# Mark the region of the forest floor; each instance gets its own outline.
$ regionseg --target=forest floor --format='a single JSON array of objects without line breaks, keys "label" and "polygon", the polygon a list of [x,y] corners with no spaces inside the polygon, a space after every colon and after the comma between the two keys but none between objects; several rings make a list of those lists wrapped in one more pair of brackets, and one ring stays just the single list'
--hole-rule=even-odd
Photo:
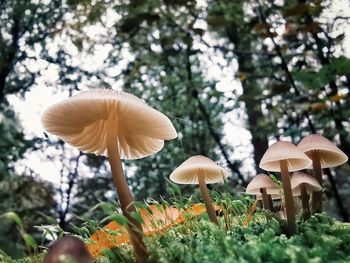
[{"label": "forest floor", "polygon": [[[314,216],[306,222],[299,222],[298,227],[299,233],[289,238],[283,232],[283,224],[267,213],[258,213],[248,227],[240,226],[235,226],[228,230],[221,229],[204,219],[179,225],[161,234],[146,238],[146,244],[149,249],[150,255],[149,262],[173,263],[178,262],[194,263],[198,262],[247,262],[251,263],[266,262],[274,262],[278,263],[289,262],[350,262],[350,224],[338,222],[324,214]],[[112,250],[97,261],[98,263],[121,262],[133,262],[131,255],[130,246],[122,246]]]},{"label": "forest floor", "polygon": [[[323,213],[315,215],[305,222],[298,220],[298,234],[288,237],[284,233],[284,222],[273,214],[259,209],[254,215],[248,225],[244,222],[247,215],[235,216],[236,220],[228,222],[228,218],[220,217],[220,228],[209,221],[205,213],[179,224],[173,226],[164,231],[145,237],[145,242],[150,254],[148,262],[172,263],[177,262],[193,263],[198,262],[247,262],[251,263],[266,262],[274,262],[278,263],[289,262],[350,262],[350,224],[337,221]],[[96,259],[96,263],[134,262],[131,246],[126,243],[114,248],[102,250],[102,256]],[[9,258],[3,258],[0,262],[13,263],[40,263],[44,253],[32,257],[13,261]]]}]

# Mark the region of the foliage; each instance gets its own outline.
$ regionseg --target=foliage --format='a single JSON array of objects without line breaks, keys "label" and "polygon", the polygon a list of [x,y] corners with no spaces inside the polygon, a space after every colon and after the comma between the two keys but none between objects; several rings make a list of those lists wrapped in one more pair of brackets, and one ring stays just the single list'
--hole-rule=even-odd
[{"label": "foliage", "polygon": [[40,51],[40,46],[45,46],[47,38],[53,35],[56,29],[55,26],[61,20],[64,13],[61,0],[49,1],[45,3],[38,1],[13,0],[11,1],[0,1],[0,20],[2,27],[0,42],[0,104],[6,100],[6,96],[10,94],[23,94],[32,87],[35,82],[35,78],[40,74],[39,69],[32,66],[37,61],[35,53]]},{"label": "foliage", "polygon": [[[159,195],[167,198],[164,178],[169,176],[173,169],[190,156],[196,154],[202,154],[219,161],[222,150],[232,153],[232,149],[227,144],[220,148],[219,144],[222,139],[223,113],[227,111],[222,94],[215,89],[215,81],[206,79],[201,69],[200,52],[195,50],[192,42],[202,34],[194,26],[199,11],[193,1],[186,2],[186,9],[182,9],[180,5],[169,5],[160,1],[153,1],[145,2],[136,6],[122,1],[113,8],[124,17],[116,24],[117,29],[113,44],[117,50],[122,51],[128,42],[128,50],[134,59],[129,62],[125,70],[117,76],[117,80],[124,80],[124,89],[144,99],[151,105],[165,114],[170,118],[179,133],[178,139],[168,142],[164,148],[159,154],[134,162],[137,169],[134,175],[129,180],[137,199],[159,199]],[[123,59],[124,52],[117,52],[112,50],[108,59],[108,67],[112,67]],[[237,175],[239,162],[234,162],[236,169],[230,179],[238,183]],[[192,192],[191,188],[185,188],[184,192]],[[189,19],[183,19],[186,15]],[[194,14],[189,16],[189,12]]]},{"label": "foliage", "polygon": [[[25,139],[23,132],[10,106],[4,104],[0,106],[3,110],[0,114],[1,121],[0,126],[0,197],[1,201],[0,206],[0,246],[2,251],[11,256],[20,257],[24,255],[25,250],[28,252],[33,249],[29,248],[36,243],[35,240],[40,240],[40,235],[33,226],[45,223],[46,219],[39,211],[43,212],[51,216],[55,202],[53,198],[53,189],[51,185],[45,181],[39,180],[32,175],[16,175],[15,162],[22,159],[25,152],[36,143],[36,140],[30,141]],[[31,235],[35,238],[34,240]]]},{"label": "foliage", "polygon": [[[290,238],[282,234],[280,224],[275,220],[265,221],[266,215],[260,214],[255,217],[255,221],[250,224],[248,228],[240,226],[235,226],[229,231],[223,231],[205,220],[201,220],[191,226],[185,225],[181,225],[166,232],[166,234],[155,237],[146,241],[150,249],[151,257],[149,262],[267,262],[314,262],[318,261],[331,262],[346,262],[350,259],[349,254],[350,227],[337,222],[324,215],[312,217],[308,222],[299,224],[300,233]],[[109,256],[121,262],[131,262],[130,253],[129,249],[122,247],[115,250],[115,254]],[[112,260],[107,260],[108,256],[97,262],[115,262]],[[261,220],[256,221],[260,216]]]},{"label": "foliage", "polygon": [[[53,189],[50,184],[29,176],[20,176],[11,174],[0,182],[0,196],[1,200],[6,200],[6,202],[1,202],[0,207],[0,215],[4,215],[0,219],[0,246],[3,251],[12,256],[17,257],[23,256],[24,250],[30,251],[30,246],[41,240],[41,233],[33,226],[47,223],[47,219],[43,212],[48,216],[53,214],[53,208],[56,202],[53,198]],[[18,226],[19,231],[15,230]]]},{"label": "foliage", "polygon": [[[0,20],[1,24],[0,45],[0,181],[1,212],[15,211],[23,218],[25,231],[32,233],[33,226],[44,221],[32,209],[42,210],[51,215],[51,208],[57,209],[63,226],[73,213],[98,220],[103,218],[103,208],[88,211],[100,201],[108,201],[115,198],[103,158],[93,158],[80,154],[78,159],[66,159],[66,151],[62,150],[58,159],[67,161],[60,177],[69,176],[68,189],[57,189],[62,197],[57,207],[54,201],[52,187],[36,178],[16,175],[16,166],[30,148],[46,150],[45,141],[34,138],[30,141],[20,126],[13,109],[8,105],[7,95],[25,96],[26,92],[36,88],[38,78],[50,66],[57,68],[58,80],[50,83],[69,94],[91,86],[120,88],[137,95],[170,117],[179,133],[179,138],[167,143],[162,151],[151,157],[126,163],[128,180],[137,200],[169,200],[171,193],[166,190],[167,178],[171,171],[191,154],[203,154],[228,166],[232,172],[230,184],[240,184],[253,173],[254,168],[241,166],[244,161],[225,140],[224,128],[228,116],[236,116],[250,132],[256,171],[260,160],[270,140],[287,138],[296,144],[306,134],[318,132],[333,140],[346,154],[350,156],[349,117],[350,93],[349,59],[343,55],[344,31],[349,20],[345,17],[328,18],[334,1],[310,1],[304,4],[294,0],[280,1],[234,1],[228,0],[202,1],[167,0],[131,1],[73,0],[36,1],[14,0],[0,2]],[[329,201],[327,208],[335,217],[340,212],[344,221],[349,219],[348,165],[336,170],[338,176],[333,178],[334,173],[328,173],[325,193]],[[18,235],[8,235],[15,225],[8,222],[1,222],[0,229],[8,234],[0,234],[0,243],[9,246],[18,243],[16,250],[20,256],[24,244]],[[108,49],[109,53],[101,68],[87,69],[80,65],[85,56],[97,53],[98,49]],[[222,76],[209,76],[214,67],[238,82],[237,86],[226,92],[220,92],[215,88]],[[96,177],[80,178],[84,173],[74,167],[85,161]],[[190,199],[195,197],[197,192],[194,187],[183,187],[182,194]],[[299,259],[293,242],[287,252]],[[61,148],[63,142],[50,140],[51,144]],[[278,244],[286,247],[288,242],[278,238]],[[238,192],[240,187],[230,187],[227,192]],[[204,221],[201,228],[206,233],[208,227]],[[311,249],[310,256],[315,258],[317,253]],[[99,29],[107,31],[106,35],[100,34]],[[250,153],[251,149],[243,146],[245,152]],[[18,195],[7,194],[14,190]],[[179,245],[179,252],[186,247]],[[53,48],[57,40],[62,42]],[[80,222],[74,216],[73,223]],[[49,200],[44,205],[40,200]],[[189,201],[177,200],[182,204]]]},{"label": "foliage", "polygon": [[14,164],[16,161],[21,159],[24,153],[31,144],[29,141],[24,139],[24,135],[21,127],[19,127],[17,118],[16,118],[12,108],[7,105],[0,106],[2,110],[0,113],[0,149],[1,147],[0,156],[0,179],[4,178],[8,173],[14,170]]},{"label": "foliage", "polygon": [[[246,211],[249,205],[234,205],[235,199],[227,196],[223,204],[226,208],[230,206],[236,210],[234,217],[238,219],[227,230],[222,223],[220,228],[210,222],[205,214],[186,221],[158,234],[154,234],[144,239],[151,255],[148,262],[184,262],[188,263],[193,262],[293,262],[348,262],[350,258],[350,224],[338,222],[325,214],[315,214],[306,222],[298,221],[298,234],[288,238],[284,233],[284,223],[273,214],[259,209],[248,226],[242,224],[247,215]],[[133,262],[133,257],[130,245],[125,244],[111,250],[107,249],[103,251],[103,256],[98,259],[98,263],[121,262]],[[94,232],[98,223],[89,219],[82,227],[76,228],[81,238],[85,240],[89,231]],[[37,258],[41,258],[43,254],[20,260],[7,262],[36,262]],[[225,218],[221,216],[219,222],[224,223]]]}]

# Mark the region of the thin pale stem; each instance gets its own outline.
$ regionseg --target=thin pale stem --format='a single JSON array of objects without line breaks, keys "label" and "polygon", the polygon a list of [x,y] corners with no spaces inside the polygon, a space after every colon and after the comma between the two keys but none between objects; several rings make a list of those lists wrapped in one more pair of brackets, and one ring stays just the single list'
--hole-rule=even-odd
[{"label": "thin pale stem", "polygon": [[136,261],[138,263],[146,262],[145,261],[148,256],[147,250],[142,239],[143,233],[141,224],[131,216],[131,212],[136,212],[136,208],[134,203],[134,199],[128,186],[122,167],[117,139],[112,133],[108,138],[107,149],[108,155],[108,159],[111,167],[113,183],[115,185],[121,207],[123,214],[128,220],[128,229],[134,250]]},{"label": "thin pale stem", "polygon": [[202,197],[204,201],[205,206],[210,220],[214,223],[218,225],[220,225],[219,224],[214,207],[213,206],[211,197],[210,197],[208,189],[206,185],[205,178],[205,174],[203,169],[199,169],[198,173],[198,177],[199,185]]},{"label": "thin pale stem", "polygon": [[296,233],[295,212],[294,201],[293,199],[289,173],[288,169],[288,165],[286,160],[281,160],[280,163],[282,181],[283,185],[285,204],[286,213],[287,221],[287,230],[289,235],[292,235]]},{"label": "thin pale stem", "polygon": [[303,216],[305,220],[309,219],[311,215],[310,212],[309,200],[309,196],[307,192],[306,185],[307,184],[303,183],[300,186],[301,197],[302,203],[303,212]]},{"label": "thin pale stem", "polygon": [[[318,151],[312,151],[311,156],[311,158],[313,162],[313,175],[315,178],[320,184],[322,187],[323,182],[322,177],[322,171],[320,159],[320,155]],[[321,213],[323,209],[322,206],[322,191],[317,191],[319,192],[313,192],[312,197],[312,212],[315,213]]]}]

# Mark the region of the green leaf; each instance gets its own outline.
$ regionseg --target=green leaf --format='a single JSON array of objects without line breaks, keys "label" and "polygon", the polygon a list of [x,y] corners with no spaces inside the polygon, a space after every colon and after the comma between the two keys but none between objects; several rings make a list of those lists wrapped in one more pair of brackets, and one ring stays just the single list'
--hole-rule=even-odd
[{"label": "green leaf", "polygon": [[332,58],[330,62],[329,66],[336,75],[345,75],[350,73],[350,59],[343,56],[336,58]]},{"label": "green leaf", "polygon": [[312,71],[297,71],[299,72],[294,72],[293,75],[294,79],[300,82],[305,86],[309,88],[315,89],[319,89],[329,83],[328,79],[324,76],[324,73],[319,74],[319,73]]},{"label": "green leaf", "polygon": [[106,202],[102,202],[101,201],[100,206],[102,209],[106,214],[110,214],[114,212],[114,209],[111,204],[110,204]]},{"label": "green leaf", "polygon": [[19,227],[23,229],[23,223],[21,219],[16,213],[12,212],[8,212],[1,215],[1,217],[3,217],[7,218],[7,219],[12,221],[18,225]]},{"label": "green leaf", "polygon": [[143,223],[143,220],[141,214],[137,212],[134,211],[130,213],[130,216],[136,220],[141,224]]},{"label": "green leaf", "polygon": [[105,248],[107,249],[103,249],[101,252],[103,253],[101,254],[107,257],[111,260],[113,260],[110,262],[118,262],[116,256],[113,252],[112,250]]},{"label": "green leaf", "polygon": [[26,233],[24,233],[23,236],[23,238],[26,244],[32,248],[35,249],[37,248],[37,244],[31,235],[30,235]]},{"label": "green leaf", "polygon": [[111,219],[120,225],[126,225],[128,223],[128,219],[124,216],[120,214],[116,214],[112,216],[111,215]]}]

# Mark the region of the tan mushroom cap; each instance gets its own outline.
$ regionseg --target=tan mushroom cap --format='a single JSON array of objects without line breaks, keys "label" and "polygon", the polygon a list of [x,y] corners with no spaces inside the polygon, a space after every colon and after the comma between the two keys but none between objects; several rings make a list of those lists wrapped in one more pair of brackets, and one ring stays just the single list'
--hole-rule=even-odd
[{"label": "tan mushroom cap", "polygon": [[295,171],[304,169],[310,166],[312,163],[311,159],[293,144],[289,142],[285,141],[278,141],[271,145],[267,150],[263,156],[260,162],[259,167],[267,171],[279,172],[281,171],[280,166],[280,160],[287,160],[288,170],[291,171]]},{"label": "tan mushroom cap", "polygon": [[107,156],[107,135],[115,137],[118,143],[121,158],[128,159],[136,159],[148,156],[157,152],[162,149],[165,140],[175,139],[177,136],[176,130],[167,116],[149,106],[139,98],[131,94],[125,92],[108,89],[92,89],[71,97],[50,107],[43,113],[42,120],[42,124],[45,130],[50,133],[56,135],[66,142],[76,147],[84,152]]},{"label": "tan mushroom cap", "polygon": [[300,188],[301,184],[305,183],[307,192],[309,193],[314,192],[322,191],[322,188],[318,181],[312,176],[304,172],[298,171],[299,172],[294,172],[291,177],[291,185],[292,191],[294,196],[298,196],[301,195],[300,190]]},{"label": "tan mushroom cap", "polygon": [[266,188],[267,195],[268,194],[273,195],[277,195],[280,193],[280,189],[278,186],[268,175],[264,174],[257,174],[251,181],[248,185],[246,189],[246,193],[248,194],[255,195],[261,195],[260,189],[262,188]]},{"label": "tan mushroom cap", "polygon": [[342,151],[335,145],[333,143],[323,136],[318,134],[312,134],[308,135],[301,140],[297,146],[301,150],[307,155],[311,158],[312,151],[318,151],[320,156],[321,168],[325,168],[334,167],[342,164],[347,162],[348,158],[346,154]]},{"label": "tan mushroom cap", "polygon": [[216,183],[223,182],[224,178],[228,178],[228,172],[223,168],[219,166],[212,160],[204,156],[200,155],[196,155],[189,158],[185,161],[177,168],[171,173],[170,178],[173,182],[180,184],[199,184],[198,177],[198,170],[203,169],[205,173],[205,182],[210,184],[211,183]]}]

